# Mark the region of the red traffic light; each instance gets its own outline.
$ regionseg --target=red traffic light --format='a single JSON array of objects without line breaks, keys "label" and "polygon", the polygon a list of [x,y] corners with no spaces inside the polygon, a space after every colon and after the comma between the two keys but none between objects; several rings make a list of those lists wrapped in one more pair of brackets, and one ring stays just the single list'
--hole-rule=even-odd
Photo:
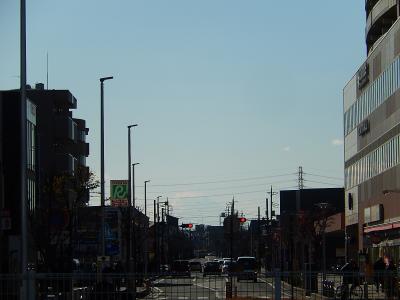
[{"label": "red traffic light", "polygon": [[184,228],[193,228],[193,224],[189,223],[190,224],[182,224],[181,227]]},{"label": "red traffic light", "polygon": [[248,220],[246,218],[242,217],[240,219],[239,217],[239,222],[242,223],[246,222]]}]

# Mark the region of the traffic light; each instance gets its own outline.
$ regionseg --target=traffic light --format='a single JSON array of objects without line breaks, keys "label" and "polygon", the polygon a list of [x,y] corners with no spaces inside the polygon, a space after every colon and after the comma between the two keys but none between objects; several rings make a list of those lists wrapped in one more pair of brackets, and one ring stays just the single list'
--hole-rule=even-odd
[{"label": "traffic light", "polygon": [[193,224],[189,223],[190,224],[182,224],[181,227],[184,228],[189,228],[189,229],[193,228]]},{"label": "traffic light", "polygon": [[240,217],[239,220],[240,223],[244,223],[248,220],[244,217]]}]

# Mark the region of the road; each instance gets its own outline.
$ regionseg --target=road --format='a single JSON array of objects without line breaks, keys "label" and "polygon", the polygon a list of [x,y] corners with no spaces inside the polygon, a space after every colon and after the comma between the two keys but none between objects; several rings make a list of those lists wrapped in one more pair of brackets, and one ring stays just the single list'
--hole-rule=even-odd
[{"label": "road", "polygon": [[[191,278],[169,278],[171,277],[160,278],[154,282],[153,292],[144,299],[156,299],[161,300],[174,299],[178,300],[195,299],[199,300],[218,299],[226,299],[226,286],[229,285],[230,279],[226,276],[211,276],[203,277],[202,273],[192,273]],[[257,282],[255,283],[251,281],[243,281],[237,282],[236,278],[232,278],[232,290],[233,294],[244,299],[271,299],[273,296],[273,286],[271,280],[266,278],[259,278]]]}]

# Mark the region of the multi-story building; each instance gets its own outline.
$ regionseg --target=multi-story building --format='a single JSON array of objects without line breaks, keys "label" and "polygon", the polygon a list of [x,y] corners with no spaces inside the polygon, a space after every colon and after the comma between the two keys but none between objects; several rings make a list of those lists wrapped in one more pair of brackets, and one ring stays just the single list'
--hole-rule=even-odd
[{"label": "multi-story building", "polygon": [[[365,61],[343,90],[344,127],[345,195],[345,211],[346,237],[349,242],[350,253],[357,259],[357,252],[361,254],[369,254],[365,258],[372,260],[376,259],[379,248],[391,246],[397,248],[399,242],[400,214],[399,195],[400,181],[400,58],[400,23],[398,19],[399,12],[398,1],[394,0],[366,0],[366,7],[367,20],[366,25],[366,39],[367,57]],[[386,250],[392,252],[394,248]]]},{"label": "multi-story building", "polygon": [[[27,203],[29,215],[28,226],[29,236],[29,261],[36,263],[38,258],[43,261],[52,256],[55,262],[57,255],[64,251],[70,238],[64,235],[70,224],[71,216],[70,212],[74,202],[85,203],[89,200],[89,192],[77,193],[70,180],[88,172],[85,160],[89,153],[89,148],[84,138],[88,132],[84,120],[73,119],[71,109],[75,109],[77,101],[68,90],[44,90],[43,84],[37,84],[35,89],[27,88],[27,114],[26,118],[27,130]],[[8,229],[2,231],[1,237],[2,261],[2,269],[9,273],[19,270],[20,232],[20,205],[18,193],[20,189],[20,124],[24,124],[20,117],[20,90],[0,91],[0,102],[2,109],[1,126],[3,166],[0,178],[4,177],[4,195],[1,208],[2,215],[9,215]]]},{"label": "multi-story building", "polygon": [[[280,257],[281,261],[281,268],[284,270],[300,270],[307,266],[320,271],[323,267],[322,255],[325,248],[326,258],[326,267],[330,267],[342,262],[345,258],[346,253],[345,249],[344,216],[344,188],[316,188],[314,189],[284,190],[280,191],[280,231],[275,231],[276,237],[273,237],[274,243],[277,247],[281,247],[278,253],[274,253],[275,257]],[[322,236],[325,235],[326,239],[325,247],[322,245]]]}]

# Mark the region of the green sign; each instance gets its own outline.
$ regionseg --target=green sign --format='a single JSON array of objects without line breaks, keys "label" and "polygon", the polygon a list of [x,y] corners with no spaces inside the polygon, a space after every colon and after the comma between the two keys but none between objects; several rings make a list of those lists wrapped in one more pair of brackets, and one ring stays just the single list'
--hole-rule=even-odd
[{"label": "green sign", "polygon": [[110,183],[110,199],[113,207],[114,206],[127,206],[128,202],[128,181],[126,180],[111,180]]}]

